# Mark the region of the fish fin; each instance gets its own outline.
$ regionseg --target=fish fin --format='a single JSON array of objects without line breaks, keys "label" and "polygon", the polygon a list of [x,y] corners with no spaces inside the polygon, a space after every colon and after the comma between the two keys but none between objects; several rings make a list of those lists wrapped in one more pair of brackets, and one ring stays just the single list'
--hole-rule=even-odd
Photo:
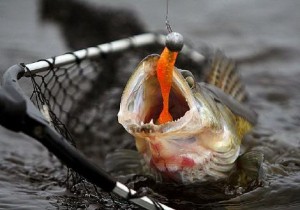
[{"label": "fish fin", "polygon": [[240,169],[242,169],[248,172],[249,175],[253,173],[257,178],[259,177],[260,173],[257,172],[260,172],[264,158],[264,154],[258,151],[249,151],[240,156],[237,161],[237,167]]},{"label": "fish fin", "polygon": [[240,76],[237,71],[235,62],[231,59],[227,58],[220,50],[217,50],[217,51],[208,56],[206,71],[205,82],[209,84],[213,85],[219,88],[240,102],[245,100],[246,98],[246,93],[245,88],[241,81]]},{"label": "fish fin", "polygon": [[253,127],[253,124],[252,124],[246,119],[240,116],[236,116],[236,122],[237,134],[241,140],[248,132],[250,132]]},{"label": "fish fin", "polygon": [[252,185],[258,185],[261,181],[263,177],[263,164],[264,156],[261,152],[257,151],[249,151],[238,157],[236,165],[236,171],[230,175],[229,180],[230,180],[230,184],[233,184],[239,186],[248,187]]}]

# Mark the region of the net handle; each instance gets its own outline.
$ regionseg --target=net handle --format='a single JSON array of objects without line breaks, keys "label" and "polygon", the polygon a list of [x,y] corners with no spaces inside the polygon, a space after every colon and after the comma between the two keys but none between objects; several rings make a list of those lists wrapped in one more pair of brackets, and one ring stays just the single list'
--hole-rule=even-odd
[{"label": "net handle", "polygon": [[[29,76],[30,72],[33,74],[47,70],[52,63],[52,67],[58,67],[69,64],[73,63],[79,60],[83,60],[87,58],[91,58],[99,56],[102,54],[108,54],[112,53],[125,51],[130,48],[137,48],[153,44],[158,44],[164,47],[165,43],[165,35],[158,34],[152,33],[148,33],[144,34],[138,35],[128,38],[122,39],[108,43],[102,44],[97,46],[84,49],[76,51],[75,52],[57,56],[54,58],[50,58],[32,63],[26,65],[25,76]],[[185,45],[181,53],[186,55],[190,58],[196,62],[201,62],[204,60],[204,56],[186,45]]]},{"label": "net handle", "polygon": [[160,209],[171,210],[172,208],[157,202],[145,196],[141,197],[134,196],[136,192],[128,188],[110,176],[107,172],[90,161],[52,128],[49,125],[46,120],[23,92],[17,81],[25,73],[25,66],[15,65],[8,69],[3,76],[3,87],[0,87],[0,124],[6,128],[18,132],[22,132],[43,144],[46,148],[65,164],[89,181],[99,187],[108,192],[113,192],[122,197],[146,209],[153,210]]}]

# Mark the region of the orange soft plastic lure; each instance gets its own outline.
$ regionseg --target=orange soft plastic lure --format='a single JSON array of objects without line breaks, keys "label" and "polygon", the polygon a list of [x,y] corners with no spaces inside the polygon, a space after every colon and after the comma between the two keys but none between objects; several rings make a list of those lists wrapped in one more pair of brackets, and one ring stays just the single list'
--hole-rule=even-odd
[{"label": "orange soft plastic lure", "polygon": [[158,124],[163,124],[173,120],[172,116],[169,112],[169,97],[172,84],[173,72],[174,65],[178,54],[178,52],[174,52],[170,51],[167,47],[165,47],[158,61],[157,66],[157,77],[160,85],[163,103],[163,108],[158,119]]},{"label": "orange soft plastic lure", "polygon": [[158,124],[163,124],[169,122],[173,120],[173,118],[169,111],[169,98],[172,84],[173,76],[173,72],[174,66],[178,53],[182,49],[183,45],[183,39],[182,35],[176,32],[172,32],[167,35],[166,40],[166,46],[163,51],[158,61],[157,66],[157,78],[159,82],[161,90],[162,97],[163,103],[163,108],[158,119]]}]

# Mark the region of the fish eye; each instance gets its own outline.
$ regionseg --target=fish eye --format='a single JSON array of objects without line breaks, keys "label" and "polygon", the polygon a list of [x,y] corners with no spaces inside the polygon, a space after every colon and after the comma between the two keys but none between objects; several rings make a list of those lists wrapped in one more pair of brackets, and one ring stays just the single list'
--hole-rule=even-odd
[{"label": "fish eye", "polygon": [[191,76],[186,77],[185,79],[188,84],[190,88],[194,88],[195,84],[194,78]]},{"label": "fish eye", "polygon": [[194,88],[195,86],[195,80],[193,75],[190,71],[186,70],[181,70],[181,73],[183,77],[184,77],[190,88]]}]

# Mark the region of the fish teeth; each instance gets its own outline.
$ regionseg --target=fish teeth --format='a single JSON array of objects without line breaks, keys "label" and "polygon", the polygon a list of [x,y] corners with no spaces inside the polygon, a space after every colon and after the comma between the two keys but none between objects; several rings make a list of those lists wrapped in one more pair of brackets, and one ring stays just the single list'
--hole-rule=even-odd
[{"label": "fish teeth", "polygon": [[156,168],[160,171],[165,171],[166,168],[162,165],[156,165]]},{"label": "fish teeth", "polygon": [[154,122],[152,118],[149,123],[149,124],[154,125]]},{"label": "fish teeth", "polygon": [[173,172],[178,171],[179,167],[176,165],[167,165],[167,168],[169,172]]},{"label": "fish teeth", "polygon": [[178,165],[170,164],[171,165],[166,164],[168,165],[163,165],[160,164],[156,165],[156,168],[160,171],[164,172],[165,171],[171,172],[175,172],[179,170],[180,169]]}]

